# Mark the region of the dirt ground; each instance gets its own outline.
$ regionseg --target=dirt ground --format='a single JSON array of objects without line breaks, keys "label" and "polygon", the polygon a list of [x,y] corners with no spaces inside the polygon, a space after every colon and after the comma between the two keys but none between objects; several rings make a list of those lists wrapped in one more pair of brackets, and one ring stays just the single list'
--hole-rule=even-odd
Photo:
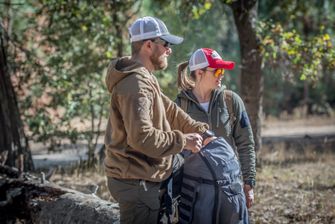
[{"label": "dirt ground", "polygon": [[335,172],[333,171],[335,159],[334,154],[329,154],[317,155],[316,153],[314,160],[309,157],[307,161],[291,162],[276,164],[267,164],[258,169],[257,176],[257,185],[255,189],[255,204],[250,210],[251,218],[254,223],[335,223]]}]

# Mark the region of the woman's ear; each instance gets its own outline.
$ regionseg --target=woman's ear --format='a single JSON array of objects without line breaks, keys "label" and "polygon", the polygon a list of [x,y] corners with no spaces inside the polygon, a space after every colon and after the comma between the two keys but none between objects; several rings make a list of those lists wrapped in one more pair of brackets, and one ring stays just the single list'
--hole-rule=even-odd
[{"label": "woman's ear", "polygon": [[197,82],[201,80],[202,80],[204,73],[205,72],[201,69],[197,69],[196,71],[195,69],[195,75],[194,73],[195,77],[195,81]]},{"label": "woman's ear", "polygon": [[196,71],[195,69],[195,74],[196,76],[200,75],[200,76],[204,74],[204,71],[201,69],[197,69]]}]

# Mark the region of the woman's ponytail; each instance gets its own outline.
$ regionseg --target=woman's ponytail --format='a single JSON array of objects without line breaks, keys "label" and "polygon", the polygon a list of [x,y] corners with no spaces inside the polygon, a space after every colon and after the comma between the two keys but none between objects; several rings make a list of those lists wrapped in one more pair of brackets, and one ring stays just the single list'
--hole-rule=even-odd
[{"label": "woman's ponytail", "polygon": [[195,84],[195,82],[188,77],[187,72],[187,68],[189,63],[187,60],[186,62],[180,63],[178,66],[178,75],[177,84],[179,89],[184,90],[189,90],[194,88]]}]

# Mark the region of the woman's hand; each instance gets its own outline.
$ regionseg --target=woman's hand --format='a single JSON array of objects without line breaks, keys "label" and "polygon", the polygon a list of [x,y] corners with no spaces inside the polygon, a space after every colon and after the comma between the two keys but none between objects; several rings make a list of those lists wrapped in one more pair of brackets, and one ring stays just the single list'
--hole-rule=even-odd
[{"label": "woman's hand", "polygon": [[253,206],[254,198],[254,194],[253,189],[250,185],[246,184],[244,184],[244,191],[246,199],[246,202],[247,208],[251,208],[252,204]]}]

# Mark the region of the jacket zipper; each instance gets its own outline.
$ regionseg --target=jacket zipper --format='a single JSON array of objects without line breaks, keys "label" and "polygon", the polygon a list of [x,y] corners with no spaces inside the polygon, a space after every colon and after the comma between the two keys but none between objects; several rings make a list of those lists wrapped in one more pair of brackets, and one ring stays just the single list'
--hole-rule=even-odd
[{"label": "jacket zipper", "polygon": [[[198,107],[202,109],[207,115],[208,123],[210,131],[211,130],[213,130],[213,127],[210,114],[211,114],[212,107],[213,101],[214,103],[214,98],[215,98],[217,97],[213,95],[210,101],[209,107],[209,111],[208,112],[203,109],[200,104],[191,97],[186,94],[185,94],[189,100],[193,101],[194,103],[198,105]],[[217,126],[219,125],[217,120]]]},{"label": "jacket zipper", "polygon": [[217,122],[216,127],[219,128],[219,118],[221,113],[221,109],[219,105],[217,113]]},{"label": "jacket zipper", "polygon": [[211,130],[213,130],[211,116],[212,105],[214,100],[213,101],[214,96],[212,96],[211,100],[210,98],[209,108],[208,112],[205,113],[207,113],[209,128]]}]

